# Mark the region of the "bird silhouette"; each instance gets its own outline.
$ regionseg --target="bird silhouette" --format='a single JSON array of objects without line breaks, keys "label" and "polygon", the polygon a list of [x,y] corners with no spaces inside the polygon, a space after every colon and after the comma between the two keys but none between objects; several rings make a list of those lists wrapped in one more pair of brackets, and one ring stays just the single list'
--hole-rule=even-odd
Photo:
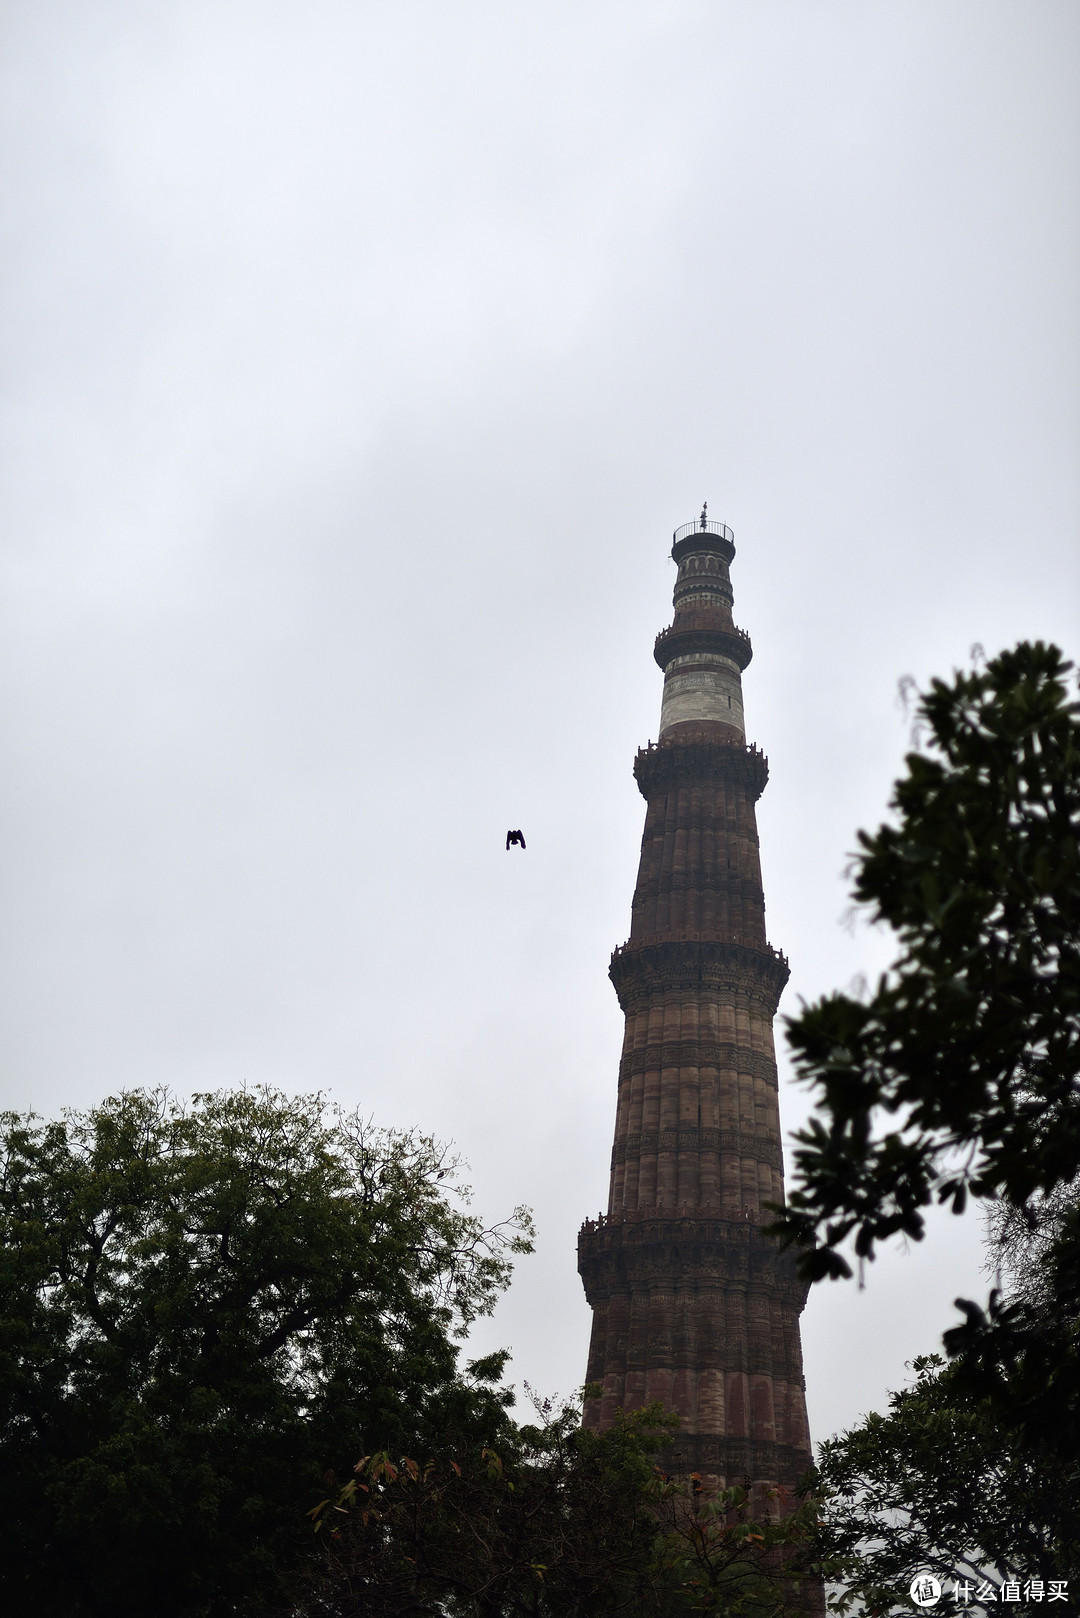
[{"label": "bird silhouette", "polygon": [[512,845],[518,845],[524,850],[526,846],[525,840],[521,829],[515,830],[508,830],[506,836],[506,850],[508,851]]}]

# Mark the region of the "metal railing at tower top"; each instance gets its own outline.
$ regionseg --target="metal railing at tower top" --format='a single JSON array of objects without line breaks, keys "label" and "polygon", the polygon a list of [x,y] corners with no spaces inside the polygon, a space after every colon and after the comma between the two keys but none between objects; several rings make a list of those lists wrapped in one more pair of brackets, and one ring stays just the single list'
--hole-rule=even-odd
[{"label": "metal railing at tower top", "polygon": [[724,523],[699,519],[695,521],[681,526],[674,531],[673,542],[677,543],[681,540],[695,533],[706,533],[718,536],[730,542],[735,541],[732,529]]}]

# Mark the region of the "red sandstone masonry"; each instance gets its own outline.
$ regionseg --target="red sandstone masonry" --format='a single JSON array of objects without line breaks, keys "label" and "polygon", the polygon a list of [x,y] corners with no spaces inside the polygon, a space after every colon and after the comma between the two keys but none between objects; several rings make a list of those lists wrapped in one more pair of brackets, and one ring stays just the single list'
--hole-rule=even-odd
[{"label": "red sandstone masonry", "polygon": [[[704,716],[667,724],[658,743],[639,752],[634,769],[647,806],[629,941],[612,955],[611,975],[626,1016],[607,1214],[582,1226],[578,1266],[595,1316],[587,1377],[604,1391],[586,1406],[585,1423],[603,1430],[622,1409],[660,1398],[683,1418],[668,1467],[699,1472],[719,1484],[794,1485],[810,1464],[798,1321],[807,1289],[763,1229],[770,1217],[764,1205],[784,1197],[772,1021],[787,974],[787,962],[767,945],[755,806],[767,779],[767,763],[735,726]],[[728,538],[705,532],[677,542],[673,554],[680,565],[674,626],[657,637],[656,656],[664,668],[689,647],[728,669],[750,662],[750,641],[732,622],[728,566],[735,549]]]}]

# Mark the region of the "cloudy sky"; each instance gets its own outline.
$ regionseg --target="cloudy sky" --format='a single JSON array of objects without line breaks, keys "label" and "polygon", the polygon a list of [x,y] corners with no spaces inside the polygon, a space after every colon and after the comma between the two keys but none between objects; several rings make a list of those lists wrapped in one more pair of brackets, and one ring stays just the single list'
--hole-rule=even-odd
[{"label": "cloudy sky", "polygon": [[[897,681],[926,678],[1028,636],[1080,650],[1080,14],[1072,0],[6,0],[0,13],[3,262],[2,997],[4,1103],[49,1112],[140,1083],[191,1089],[267,1080],[455,1139],[487,1216],[532,1203],[541,1239],[477,1346],[510,1345],[514,1377],[569,1394],[583,1377],[589,1318],[574,1267],[576,1226],[605,1202],[621,1022],[606,963],[626,934],[644,808],[630,773],[635,748],[656,734],[661,680],[650,644],[670,615],[670,533],[702,504],[736,530],[736,617],[756,646],[745,684],[748,731],[772,761],[760,818],[770,937],[792,960],[786,1008],[886,964],[889,940],[843,922],[854,828],[880,819],[909,735]],[[819,1438],[882,1402],[913,1354],[934,1348],[956,1291],[981,1292],[978,1219],[942,1218],[927,1246],[880,1260],[865,1287],[819,1287],[803,1318],[811,1421]],[[527,855],[502,848],[508,824],[526,830]],[[788,1125],[806,1109],[789,1087]]]}]

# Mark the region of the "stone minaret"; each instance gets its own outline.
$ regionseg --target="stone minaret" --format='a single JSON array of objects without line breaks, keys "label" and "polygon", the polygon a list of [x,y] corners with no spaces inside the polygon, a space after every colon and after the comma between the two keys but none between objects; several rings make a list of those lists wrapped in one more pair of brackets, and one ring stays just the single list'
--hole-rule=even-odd
[{"label": "stone minaret", "polygon": [[764,1205],[782,1201],[782,1156],[772,1024],[789,967],[767,941],[754,805],[767,781],[767,760],[745,741],[740,673],[752,659],[749,637],[733,625],[729,565],[736,552],[729,528],[702,519],[676,532],[672,555],[678,566],[673,624],[658,635],[654,654],[665,675],[659,741],[636,754],[634,772],[647,807],[629,941],[613,953],[610,974],[626,1017],[607,1213],[583,1225],[579,1239],[579,1268],[594,1320],[586,1381],[602,1385],[602,1397],[586,1402],[585,1424],[603,1430],[617,1411],[659,1399],[682,1416],[682,1427],[666,1463],[673,1472],[700,1472],[710,1483],[792,1486],[811,1465],[798,1322],[808,1289],[762,1228],[772,1218]]}]

